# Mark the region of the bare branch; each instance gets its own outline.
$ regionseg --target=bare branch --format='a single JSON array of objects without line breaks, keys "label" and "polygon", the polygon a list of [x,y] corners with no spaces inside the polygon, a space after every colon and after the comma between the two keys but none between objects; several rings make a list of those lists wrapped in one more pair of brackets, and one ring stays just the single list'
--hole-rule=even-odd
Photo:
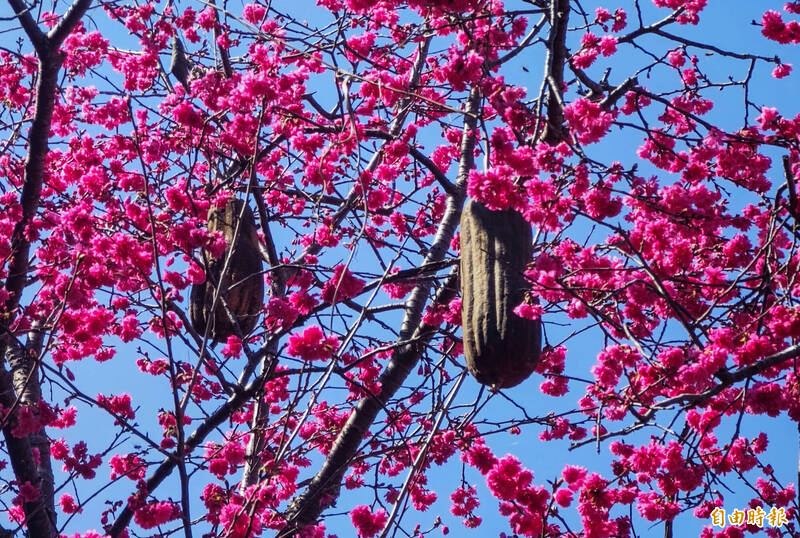
[{"label": "bare branch", "polygon": [[564,136],[562,131],[564,119],[562,97],[564,82],[564,66],[567,60],[566,38],[570,7],[569,0],[552,0],[550,6],[550,13],[549,18],[551,26],[548,42],[547,57],[545,61],[546,74],[545,78],[549,83],[549,88],[547,102],[547,124],[541,139],[551,145],[555,145],[562,141]]}]

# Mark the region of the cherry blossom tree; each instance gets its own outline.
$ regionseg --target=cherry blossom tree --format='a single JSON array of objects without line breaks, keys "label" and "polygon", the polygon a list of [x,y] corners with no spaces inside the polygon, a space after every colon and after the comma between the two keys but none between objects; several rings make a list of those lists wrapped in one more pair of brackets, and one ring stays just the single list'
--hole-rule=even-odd
[{"label": "cherry blossom tree", "polygon": [[[778,468],[769,456],[776,442],[796,461],[800,415],[800,204],[800,120],[791,63],[800,39],[800,2],[751,4],[697,0],[372,0],[297,2],[38,2],[7,0],[0,51],[0,279],[1,510],[6,534],[35,537],[164,535],[250,537],[501,535],[532,536],[637,536],[657,530],[670,538],[687,519],[702,536],[797,535],[797,469]],[[467,374],[462,353],[458,222],[467,197],[493,209],[518,211],[533,227],[534,257],[525,274],[530,288],[515,314],[543,323],[543,349],[535,374],[518,387],[492,392]],[[209,281],[204,256],[224,257],[232,239],[207,228],[208,214],[233,198],[244,201],[255,213],[266,294],[257,328],[216,342],[189,321],[190,287]],[[548,461],[527,458],[534,443]],[[599,451],[605,463],[587,463]]]}]

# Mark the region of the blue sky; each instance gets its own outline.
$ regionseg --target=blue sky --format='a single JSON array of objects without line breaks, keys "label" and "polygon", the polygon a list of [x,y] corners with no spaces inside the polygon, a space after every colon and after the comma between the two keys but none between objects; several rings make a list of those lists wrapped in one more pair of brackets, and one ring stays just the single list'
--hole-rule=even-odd
[{"label": "blue sky", "polygon": [[[777,54],[800,70],[800,59],[792,46],[781,46],[762,37],[757,26],[750,25],[768,8],[781,9],[782,2],[753,2],[746,0],[711,0],[702,15],[700,27],[676,27],[671,30],[681,35],[735,50],[771,56]],[[69,365],[87,395],[133,393],[140,408],[137,416],[144,430],[156,432],[155,410],[170,407],[169,388],[164,380],[139,374],[134,361],[147,351],[156,359],[163,351],[119,345],[117,359],[101,365],[90,361]],[[568,441],[539,442],[540,425],[526,425],[520,435],[494,434],[486,438],[496,454],[513,453],[534,473],[537,485],[556,478],[565,463],[582,465],[608,476],[610,459],[606,443],[601,444],[599,455],[592,444],[570,452]],[[456,487],[452,477],[461,475],[460,463],[456,460],[429,475],[431,488],[438,492],[441,500],[424,514],[408,513],[407,522],[418,518],[424,529],[441,513],[455,536],[487,536],[509,531],[507,522],[494,512],[496,504],[484,486],[483,478],[474,470],[466,470],[467,480],[479,487],[484,525],[469,533],[448,513],[450,492]],[[798,443],[797,426],[786,418],[745,417],[740,427],[744,436],[766,430],[771,440],[767,458],[784,484],[796,480]],[[773,80],[763,65],[754,77],[752,101],[777,106],[788,116],[800,111],[798,73],[780,81]],[[541,376],[537,375],[506,393],[532,416],[545,416],[548,412],[572,409],[583,388],[579,382],[571,382],[571,392],[565,399],[554,399],[538,393]],[[613,130],[607,139],[586,149],[589,154],[620,160],[626,167],[639,162],[641,174],[657,174],[664,185],[678,179],[640,162],[635,153],[642,136]],[[567,374],[582,378],[591,378],[589,370],[602,344],[598,334],[590,331],[568,339]],[[94,451],[107,445],[112,428],[105,415],[73,401],[80,409],[79,429],[69,432],[70,438],[85,438]],[[102,500],[109,497],[122,498],[131,491],[131,483],[123,480],[106,489],[66,526],[69,533],[99,527],[98,514],[103,508]],[[708,116],[730,131],[741,127],[742,94],[737,89],[709,95],[717,105]],[[506,70],[506,79],[528,87],[533,98],[539,85],[541,57],[521,55]],[[641,53],[621,44],[619,53],[610,59],[600,59],[589,73],[598,77],[609,66],[611,82],[626,77],[631,66],[639,63]],[[700,57],[701,67],[713,76],[743,77],[746,70],[742,62],[702,54],[689,48]],[[501,397],[494,397],[481,412],[480,418],[505,420],[521,416],[520,410]],[[312,0],[296,0],[284,9],[316,26],[324,22]],[[548,319],[547,338],[556,343],[574,332],[577,324],[559,325],[564,319]],[[676,521],[676,536],[695,535],[704,522],[687,513]],[[725,509],[741,508],[750,495],[742,485],[731,481],[734,493],[726,498]],[[675,87],[674,74],[662,68],[639,82],[655,90],[663,80]],[[372,501],[369,492],[345,493],[336,511],[344,511],[359,503]],[[348,516],[344,515],[326,520],[329,529],[343,537],[353,534]],[[480,388],[470,377],[461,388],[458,401],[465,404],[475,399]],[[358,252],[353,268],[374,271],[372,256],[363,246]],[[642,6],[647,22],[657,20],[668,12],[643,1]],[[159,489],[157,497],[179,496],[173,480]],[[636,529],[644,536],[663,533],[640,520]],[[429,151],[438,144],[437,133],[432,131],[422,139]],[[330,74],[323,74],[319,82],[320,101],[324,101]],[[580,527],[574,510],[561,511],[574,528]],[[179,349],[176,358],[192,362],[196,359],[188,349]],[[124,38],[119,26],[108,25],[110,39]],[[651,430],[628,439],[646,444]],[[98,487],[105,484],[108,466],[99,469]],[[628,9],[630,2],[615,4],[600,3],[612,11],[621,4]],[[731,206],[744,205],[749,200],[733,197]],[[778,167],[771,176],[780,185],[782,175]],[[105,29],[104,15],[96,13],[94,19]],[[129,451],[135,447],[135,439],[123,441]],[[736,424],[730,423],[719,431],[731,433]],[[582,4],[590,13],[597,2],[586,2]],[[576,227],[572,233],[585,235],[588,229]],[[629,28],[635,24],[635,15],[629,10]],[[339,251],[331,255],[345,259],[346,253]],[[200,505],[196,503],[194,517],[198,516]],[[654,38],[653,47],[663,47]],[[7,15],[4,3],[0,15]],[[228,6],[235,12],[239,4]],[[200,477],[192,483],[203,484]],[[613,515],[625,515],[616,509]],[[51,432],[57,438],[62,432]],[[650,114],[657,115],[656,106]],[[751,121],[757,114],[750,112]]]}]

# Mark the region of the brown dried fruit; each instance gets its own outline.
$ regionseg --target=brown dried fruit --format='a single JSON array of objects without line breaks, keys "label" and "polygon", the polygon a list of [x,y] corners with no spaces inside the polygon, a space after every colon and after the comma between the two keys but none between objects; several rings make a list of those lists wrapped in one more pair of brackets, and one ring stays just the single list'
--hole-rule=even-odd
[{"label": "brown dried fruit", "polygon": [[[205,264],[206,278],[205,282],[193,285],[190,297],[190,320],[195,331],[202,336],[208,331],[208,337],[215,342],[225,342],[229,336],[237,334],[230,316],[225,307],[226,302],[243,336],[249,334],[255,327],[263,306],[264,296],[264,285],[258,239],[254,216],[249,207],[240,200],[232,198],[223,209],[211,208],[208,215],[208,230],[222,232],[228,244],[222,257],[215,259],[204,250],[202,256]],[[214,299],[217,287],[220,291],[215,307]]]},{"label": "brown dried fruit", "polygon": [[531,375],[539,360],[541,349],[541,322],[518,317],[512,310],[522,302],[529,286],[524,277],[524,270],[532,258],[532,240],[531,227],[519,213],[513,210],[493,211],[476,201],[470,200],[466,203],[460,222],[462,313],[463,347],[468,369],[478,381],[496,390],[517,385]]}]

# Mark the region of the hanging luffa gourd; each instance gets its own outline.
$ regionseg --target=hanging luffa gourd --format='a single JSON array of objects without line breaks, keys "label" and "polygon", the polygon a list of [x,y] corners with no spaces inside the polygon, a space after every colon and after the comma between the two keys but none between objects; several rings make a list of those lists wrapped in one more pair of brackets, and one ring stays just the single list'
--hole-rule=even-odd
[{"label": "hanging luffa gourd", "polygon": [[512,311],[522,302],[528,285],[523,274],[532,257],[532,236],[530,224],[515,210],[493,211],[477,201],[467,200],[460,222],[462,313],[463,347],[468,369],[475,378],[495,391],[517,385],[531,374],[539,361],[541,346],[541,321],[521,318]]},{"label": "hanging luffa gourd", "polygon": [[213,208],[209,210],[207,227],[210,232],[220,231],[224,236],[227,244],[224,254],[219,258],[214,258],[204,250],[202,256],[205,265],[206,281],[192,287],[190,299],[190,319],[193,327],[200,336],[207,334],[213,342],[225,342],[230,335],[236,335],[235,324],[239,327],[242,336],[249,334],[255,327],[263,306],[264,288],[261,259],[254,216],[248,205],[233,197],[224,208]]}]

